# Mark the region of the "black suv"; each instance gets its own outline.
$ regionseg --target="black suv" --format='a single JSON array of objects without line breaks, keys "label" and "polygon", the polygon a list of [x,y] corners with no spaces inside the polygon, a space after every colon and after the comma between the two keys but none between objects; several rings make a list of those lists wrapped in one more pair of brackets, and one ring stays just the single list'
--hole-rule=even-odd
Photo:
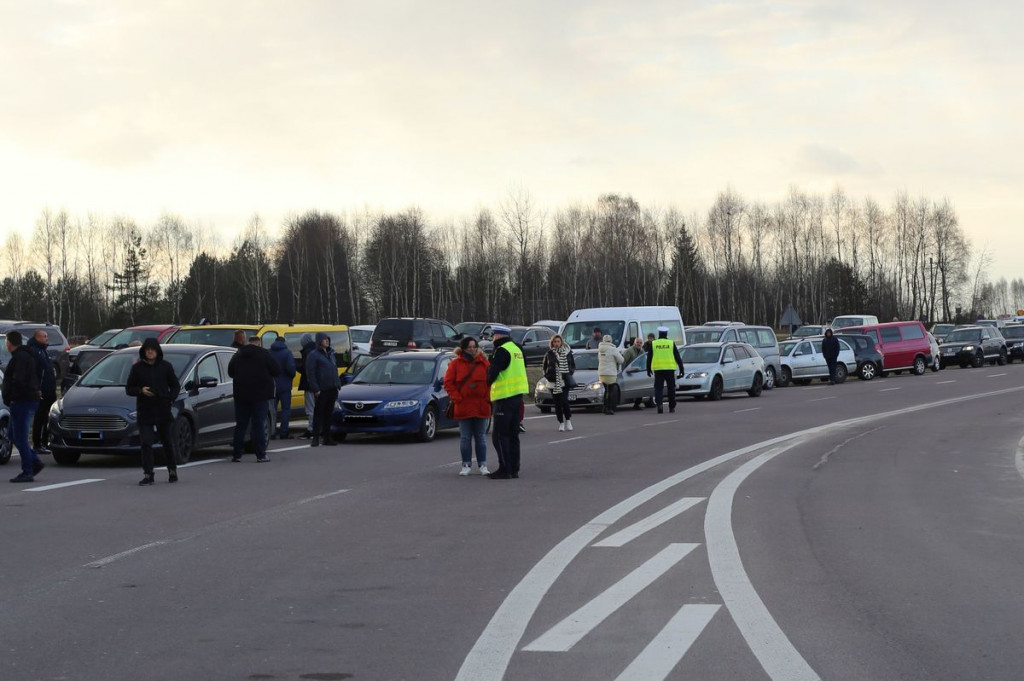
[{"label": "black suv", "polygon": [[871,380],[881,374],[884,363],[884,356],[878,349],[872,336],[857,334],[844,334],[840,336],[853,348],[857,364],[857,376],[863,380]]},{"label": "black suv", "polygon": [[455,348],[463,336],[447,321],[429,318],[386,318],[380,320],[376,325],[370,341],[370,355],[375,356],[396,348],[413,349]]},{"label": "black suv", "polygon": [[1007,343],[997,328],[983,326],[964,326],[956,329],[947,335],[941,347],[941,367],[957,364],[962,368],[969,366],[981,367],[986,361],[1004,366],[1008,360]]},{"label": "black suv", "polygon": [[[57,386],[61,385],[63,378],[68,373],[70,345],[67,339],[58,326],[49,324],[25,322],[0,323],[0,334],[5,334],[13,330],[20,331],[26,344],[40,328],[47,332],[48,340],[48,354],[53,362],[56,376]],[[6,343],[0,343],[0,371],[6,367],[11,355],[7,352]]]},{"label": "black suv", "polygon": [[1007,348],[1007,361],[1011,362],[1015,359],[1019,359],[1024,360],[1024,325],[1007,325],[1000,330],[1006,342]]}]

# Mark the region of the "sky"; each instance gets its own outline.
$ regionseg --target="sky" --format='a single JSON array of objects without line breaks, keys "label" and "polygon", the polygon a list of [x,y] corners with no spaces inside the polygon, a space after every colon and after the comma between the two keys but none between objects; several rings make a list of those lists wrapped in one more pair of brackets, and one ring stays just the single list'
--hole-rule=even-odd
[{"label": "sky", "polygon": [[157,0],[0,0],[0,240],[13,230],[29,234],[43,208],[66,209],[73,215],[127,215],[146,226],[166,211],[230,235],[258,214],[273,232],[288,216],[314,209],[343,213],[421,207],[430,218],[456,219],[502,201],[517,186],[550,211],[608,193],[630,194],[641,203],[704,213],[728,186],[748,200],[780,202],[792,187],[825,195],[838,185],[855,199],[872,197],[887,206],[898,191],[952,203],[974,248],[992,253],[991,277],[1021,278],[1020,254],[1024,252],[1024,125],[1023,3],[994,0],[981,4],[935,0],[836,2],[537,1]]}]

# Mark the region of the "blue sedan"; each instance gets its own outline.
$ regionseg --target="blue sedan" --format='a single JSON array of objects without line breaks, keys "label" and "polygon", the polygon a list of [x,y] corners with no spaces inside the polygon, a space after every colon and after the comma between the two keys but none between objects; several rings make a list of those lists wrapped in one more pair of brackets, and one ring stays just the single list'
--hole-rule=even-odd
[{"label": "blue sedan", "polygon": [[409,433],[426,442],[434,439],[438,429],[458,427],[457,422],[443,416],[449,399],[443,387],[443,379],[449,364],[455,358],[451,352],[427,350],[392,352],[376,357],[361,370],[352,382],[341,387],[333,417],[332,432],[339,439],[343,439],[350,433]]}]

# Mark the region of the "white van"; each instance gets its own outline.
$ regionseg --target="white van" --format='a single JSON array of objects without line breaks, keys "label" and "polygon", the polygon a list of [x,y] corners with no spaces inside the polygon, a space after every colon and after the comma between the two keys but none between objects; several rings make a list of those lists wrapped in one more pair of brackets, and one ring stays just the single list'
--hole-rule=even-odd
[{"label": "white van", "polygon": [[835,331],[845,328],[852,327],[857,327],[878,324],[879,322],[877,316],[869,315],[839,315],[832,320],[830,327]]},{"label": "white van", "polygon": [[680,347],[685,345],[685,332],[679,307],[673,306],[637,306],[631,307],[587,308],[574,311],[563,325],[559,333],[571,348],[583,348],[592,337],[595,328],[599,328],[602,335],[610,335],[613,342],[620,348],[625,348],[638,335],[646,340],[648,333],[658,337],[657,328],[663,326],[669,329],[668,336]]}]

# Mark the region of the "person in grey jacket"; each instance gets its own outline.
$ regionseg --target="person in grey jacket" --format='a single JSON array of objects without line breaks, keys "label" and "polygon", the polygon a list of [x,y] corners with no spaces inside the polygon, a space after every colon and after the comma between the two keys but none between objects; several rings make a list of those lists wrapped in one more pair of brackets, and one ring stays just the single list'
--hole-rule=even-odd
[{"label": "person in grey jacket", "polygon": [[341,385],[334,351],[330,345],[330,336],[323,332],[318,332],[315,338],[316,342],[315,349],[308,354],[305,363],[305,375],[309,390],[315,395],[315,403],[311,447],[322,445],[329,446],[337,444],[330,438],[330,429],[334,406]]}]

